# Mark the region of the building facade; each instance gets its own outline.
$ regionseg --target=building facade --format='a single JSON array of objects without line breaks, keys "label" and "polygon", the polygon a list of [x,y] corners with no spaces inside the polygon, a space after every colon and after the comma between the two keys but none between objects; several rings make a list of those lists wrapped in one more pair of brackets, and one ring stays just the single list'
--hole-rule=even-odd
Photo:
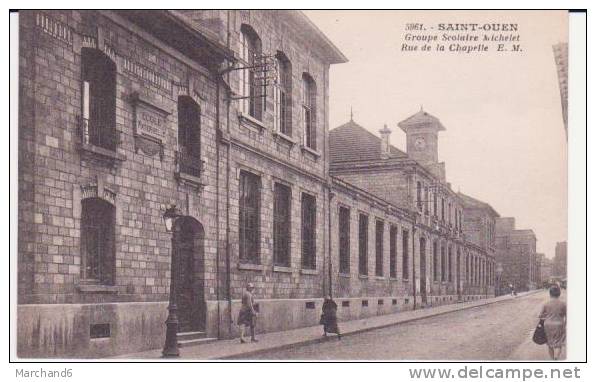
[{"label": "building facade", "polygon": [[553,276],[562,279],[567,279],[567,241],[557,242],[555,249],[555,256],[553,260]]},{"label": "building facade", "polygon": [[525,291],[537,288],[539,270],[536,259],[536,237],[533,231],[528,229],[515,229],[515,219],[511,217],[503,217],[496,220],[496,258],[498,262],[502,264],[503,270],[501,278],[501,290],[506,290],[511,285],[518,291]]},{"label": "building facade", "polygon": [[562,114],[566,136],[567,136],[568,122],[568,43],[560,43],[552,46],[559,84],[560,96],[561,100]]},{"label": "building facade", "polygon": [[[20,13],[19,132],[19,201],[17,350],[19,357],[101,357],[163,347],[170,298],[178,304],[179,338],[184,345],[236,336],[241,294],[248,281],[254,284],[259,313],[258,332],[278,331],[317,324],[324,294],[336,297],[341,321],[458,301],[483,298],[493,295],[495,262],[488,229],[496,213],[488,213],[478,236],[465,197],[452,191],[437,155],[438,132],[444,128],[438,119],[422,111],[400,123],[408,138],[407,153],[389,145],[389,129],[381,129],[381,139],[352,122],[329,133],[329,67],[348,60],[302,13],[293,11],[25,11]],[[175,211],[176,218],[170,232],[164,221],[165,211]]]}]

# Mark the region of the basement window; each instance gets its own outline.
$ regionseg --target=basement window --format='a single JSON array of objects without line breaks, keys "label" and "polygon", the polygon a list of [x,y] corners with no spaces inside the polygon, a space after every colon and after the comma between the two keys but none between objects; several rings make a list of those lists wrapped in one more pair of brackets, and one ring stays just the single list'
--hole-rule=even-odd
[{"label": "basement window", "polygon": [[397,305],[397,299],[392,299],[392,305]]},{"label": "basement window", "polygon": [[350,305],[350,301],[342,301],[342,307],[349,307]]},{"label": "basement window", "polygon": [[384,300],[383,299],[379,299],[378,301],[378,305],[384,305]]},{"label": "basement window", "polygon": [[313,301],[309,301],[305,303],[306,310],[307,309],[315,309],[315,302]]},{"label": "basement window", "polygon": [[90,327],[90,339],[110,338],[111,336],[110,324],[108,323],[104,323],[102,324],[91,324]]},{"label": "basement window", "polygon": [[368,307],[368,300],[362,300],[362,307]]}]

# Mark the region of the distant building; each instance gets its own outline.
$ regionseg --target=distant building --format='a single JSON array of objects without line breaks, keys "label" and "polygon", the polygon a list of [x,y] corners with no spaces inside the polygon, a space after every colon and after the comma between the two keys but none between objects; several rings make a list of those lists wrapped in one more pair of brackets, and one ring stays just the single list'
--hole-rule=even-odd
[{"label": "distant building", "polygon": [[547,257],[543,254],[539,254],[538,259],[539,257],[540,267],[540,279],[543,285],[549,282],[549,281],[553,275],[553,260]]},{"label": "distant building", "polygon": [[537,279],[536,250],[536,237],[533,231],[529,229],[524,229],[520,230],[515,228],[515,218],[511,217],[503,217],[496,220],[496,260],[502,264],[503,272],[501,279],[501,286],[505,288],[511,284],[519,291],[524,291],[536,288]]},{"label": "distant building", "polygon": [[553,46],[553,51],[558,75],[562,112],[563,120],[566,134],[567,134],[568,118],[568,43],[560,43]]},{"label": "distant building", "polygon": [[567,243],[568,242],[565,241],[556,243],[555,252],[555,257],[553,263],[553,276],[563,278],[567,278]]}]

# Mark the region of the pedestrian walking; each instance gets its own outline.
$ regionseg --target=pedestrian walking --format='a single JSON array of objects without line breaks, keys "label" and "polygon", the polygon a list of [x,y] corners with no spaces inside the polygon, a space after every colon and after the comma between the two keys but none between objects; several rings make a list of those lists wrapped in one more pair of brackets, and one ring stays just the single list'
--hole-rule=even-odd
[{"label": "pedestrian walking", "polygon": [[320,320],[320,324],[322,324],[324,332],[323,336],[327,336],[328,333],[335,333],[338,335],[338,339],[341,339],[341,334],[337,322],[337,305],[335,301],[329,296],[325,296],[324,301],[322,308],[322,312]]},{"label": "pedestrian walking", "polygon": [[255,329],[257,314],[255,307],[253,295],[254,287],[253,283],[247,283],[246,289],[243,293],[242,298],[242,305],[239,314],[237,322],[240,327],[240,343],[246,343],[246,340],[244,338],[246,327],[249,327],[251,332],[251,342],[258,342],[255,336]]},{"label": "pedestrian walking", "polygon": [[550,297],[549,301],[545,303],[538,319],[544,320],[544,330],[546,335],[548,350],[550,356],[552,360],[557,360],[561,357],[562,350],[566,342],[566,303],[559,299],[561,291],[558,286],[552,286],[549,290]]}]

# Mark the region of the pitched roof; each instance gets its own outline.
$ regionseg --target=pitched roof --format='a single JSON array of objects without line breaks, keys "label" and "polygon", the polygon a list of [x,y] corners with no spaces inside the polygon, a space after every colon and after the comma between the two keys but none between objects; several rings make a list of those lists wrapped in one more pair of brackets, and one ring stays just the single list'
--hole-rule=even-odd
[{"label": "pitched roof", "polygon": [[[345,162],[356,161],[381,160],[381,138],[370,132],[350,119],[350,121],[342,125],[331,130],[329,136],[330,158],[331,162]],[[406,154],[390,144],[390,153],[392,158],[407,158]]]},{"label": "pitched roof", "polygon": [[427,125],[434,125],[440,130],[445,130],[444,126],[441,124],[440,120],[432,115],[425,111],[421,108],[419,112],[416,113],[402,121],[397,124],[402,130],[407,131],[407,129],[411,127],[415,127]]},{"label": "pitched roof", "polygon": [[460,192],[458,192],[458,196],[461,198],[467,208],[476,208],[489,209],[498,217],[500,216],[492,207],[491,205],[487,203]]}]

